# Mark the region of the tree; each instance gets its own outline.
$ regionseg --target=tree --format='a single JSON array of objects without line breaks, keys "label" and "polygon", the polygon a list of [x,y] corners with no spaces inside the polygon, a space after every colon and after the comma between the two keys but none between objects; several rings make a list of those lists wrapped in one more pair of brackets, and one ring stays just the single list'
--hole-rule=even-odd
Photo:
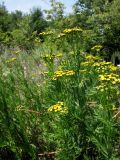
[{"label": "tree", "polygon": [[37,33],[39,33],[43,31],[47,25],[47,24],[43,16],[43,14],[41,10],[42,9],[37,8],[33,8],[33,9],[30,14],[30,21],[29,26],[30,24],[31,33],[35,31],[37,31]]},{"label": "tree", "polygon": [[58,20],[62,19],[64,15],[64,11],[65,7],[63,3],[59,2],[58,2],[55,0],[50,0],[51,9],[49,10],[44,10],[47,15],[47,19],[53,21],[54,20]]},{"label": "tree", "polygon": [[10,16],[11,14],[11,20],[12,22],[11,27],[12,29],[17,28],[19,28],[19,24],[20,22],[23,18],[23,13],[21,11],[17,10],[16,11],[11,13]]},{"label": "tree", "polygon": [[64,15],[64,10],[65,8],[64,4],[58,1],[54,0],[50,0],[50,4],[51,8],[48,10],[44,10],[44,11],[46,15],[46,19],[47,19],[49,23],[49,27],[55,29],[55,28],[60,29],[62,29],[64,25],[65,16]]},{"label": "tree", "polygon": [[[89,0],[78,0],[74,6],[74,11],[76,19],[78,20],[78,24],[84,27],[85,29],[90,30],[91,30],[90,34],[87,34],[87,38],[89,36],[92,38],[85,39],[88,47],[87,49],[90,50],[90,48],[94,45],[99,44],[103,45],[103,50],[102,55],[105,55],[106,58],[110,60],[113,52],[120,51],[119,43],[120,37],[119,39],[120,30],[118,26],[120,25],[119,19],[120,15],[120,11],[119,13],[120,7],[120,1],[118,0],[93,0],[95,1]],[[88,45],[89,43],[89,47]]]},{"label": "tree", "polygon": [[10,17],[10,16],[3,2],[1,5],[0,3],[0,31],[5,32],[9,30],[10,26],[10,20],[11,22]]}]

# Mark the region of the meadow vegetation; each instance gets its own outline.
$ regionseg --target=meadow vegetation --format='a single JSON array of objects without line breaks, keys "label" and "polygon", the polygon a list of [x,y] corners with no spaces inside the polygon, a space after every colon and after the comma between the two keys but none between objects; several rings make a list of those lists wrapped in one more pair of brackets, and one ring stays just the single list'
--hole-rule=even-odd
[{"label": "meadow vegetation", "polygon": [[[72,16],[66,17],[56,14],[58,15],[46,25],[46,23],[43,18],[39,25],[44,23],[44,28],[37,30],[38,24],[33,29],[29,28],[35,19],[35,16],[31,17],[33,18],[30,24],[25,23],[30,17],[25,16],[21,21],[19,29],[14,29],[9,33],[1,28],[0,32],[2,39],[0,39],[2,52],[0,56],[0,160],[37,160],[41,159],[70,160],[120,160],[120,112],[119,108],[120,102],[120,69],[111,62],[110,61],[110,51],[119,52],[119,48],[114,48],[118,42],[116,38],[116,43],[110,42],[114,44],[112,50],[110,50],[107,39],[110,33],[106,37],[103,35],[104,42],[101,43],[98,30],[91,29],[84,26],[84,22],[82,27],[77,21],[78,25],[71,23],[70,27],[64,28],[63,25],[70,18],[72,23]],[[76,21],[82,16],[83,19],[87,10],[91,11],[92,6],[87,4],[88,8],[83,11],[80,15],[81,16],[75,15]],[[61,28],[57,27],[57,22],[61,23]],[[92,4],[97,14],[97,3],[96,7]],[[120,3],[116,0],[110,7],[116,3]],[[24,24],[26,24],[26,28],[20,27]],[[23,29],[29,29],[31,35],[28,35],[28,30]],[[117,22],[116,22],[114,26],[110,26],[113,30]],[[107,53],[104,52],[107,47]],[[54,25],[50,26],[53,21]],[[13,36],[11,42],[11,35]],[[92,15],[95,16],[99,14]]]}]

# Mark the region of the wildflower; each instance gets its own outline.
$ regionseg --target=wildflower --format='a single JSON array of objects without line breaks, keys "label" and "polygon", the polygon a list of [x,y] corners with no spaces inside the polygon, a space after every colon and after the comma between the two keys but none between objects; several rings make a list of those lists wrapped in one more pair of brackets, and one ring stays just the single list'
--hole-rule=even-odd
[{"label": "wildflower", "polygon": [[53,34],[53,32],[51,31],[47,31],[49,32],[42,32],[38,34],[40,35],[44,35],[42,36],[46,35],[44,36],[49,35]]},{"label": "wildflower", "polygon": [[88,66],[89,64],[89,62],[81,62],[81,65],[84,66]]},{"label": "wildflower", "polygon": [[10,63],[16,60],[17,58],[14,57],[6,61],[6,63]]},{"label": "wildflower", "polygon": [[99,51],[104,47],[101,45],[96,45],[92,47],[91,50],[94,50]]},{"label": "wildflower", "polygon": [[[105,89],[106,86],[103,84],[100,85],[95,87],[97,90]],[[106,89],[107,91],[107,88]]]},{"label": "wildflower", "polygon": [[118,70],[116,69],[118,68],[113,65],[110,65],[109,68],[110,70],[114,71]]},{"label": "wildflower", "polygon": [[70,29],[66,29],[62,32],[64,33],[68,33],[76,32],[80,32],[84,31],[80,28],[72,28]]},{"label": "wildflower", "polygon": [[24,108],[24,106],[23,105],[19,105],[16,107],[16,111],[18,111]]},{"label": "wildflower", "polygon": [[62,57],[62,53],[59,53],[55,56],[58,57]]},{"label": "wildflower", "polygon": [[68,109],[65,107],[64,106],[64,102],[58,101],[57,104],[53,105],[52,106],[48,108],[48,112],[59,112],[64,113],[62,112],[66,113]]},{"label": "wildflower", "polygon": [[102,66],[101,65],[101,64],[97,62],[92,65],[96,67]]},{"label": "wildflower", "polygon": [[112,81],[112,84],[116,84],[117,82],[116,81]]},{"label": "wildflower", "polygon": [[66,71],[66,75],[69,76],[70,75],[74,75],[75,73],[75,72],[71,70],[72,71]]},{"label": "wildflower", "polygon": [[59,101],[58,100],[58,104],[62,105],[63,107],[64,103],[60,101]]},{"label": "wildflower", "polygon": [[104,92],[104,91],[103,87],[100,91],[103,92]]},{"label": "wildflower", "polygon": [[60,77],[65,76],[71,76],[75,74],[76,73],[72,70],[59,70],[55,72],[54,75],[53,80],[55,80]]},{"label": "wildflower", "polygon": [[101,81],[106,80],[106,77],[104,75],[100,75],[100,80],[103,80]]},{"label": "wildflower", "polygon": [[115,105],[112,105],[112,109],[113,111],[117,109]]},{"label": "wildflower", "polygon": [[105,62],[103,63],[108,65],[109,64],[113,64],[110,62]]},{"label": "wildflower", "polygon": [[99,60],[101,59],[97,56],[89,55],[85,57],[87,61],[88,60]]},{"label": "wildflower", "polygon": [[64,37],[66,35],[64,33],[60,33],[58,36],[58,38]]}]

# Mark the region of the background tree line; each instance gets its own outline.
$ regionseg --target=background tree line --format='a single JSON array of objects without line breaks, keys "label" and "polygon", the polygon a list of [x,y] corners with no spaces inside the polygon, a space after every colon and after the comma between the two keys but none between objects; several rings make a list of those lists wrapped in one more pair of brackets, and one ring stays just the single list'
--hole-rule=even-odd
[{"label": "background tree line", "polygon": [[120,23],[120,0],[93,0],[95,1],[87,0],[77,0],[73,7],[73,12],[68,15],[65,15],[65,7],[62,3],[55,0],[50,0],[51,9],[42,11],[40,8],[34,8],[27,14],[22,13],[22,12],[17,10],[10,13],[7,9],[4,3],[0,3],[0,43],[1,53],[3,46],[17,46],[23,49],[28,50],[32,49],[34,46],[34,40],[36,36],[40,39],[41,38],[38,34],[46,30],[62,30],[66,28],[80,27],[86,30],[86,33],[84,37],[84,43],[86,51],[90,51],[90,48],[94,45],[99,44],[103,45],[102,53],[100,54],[109,60],[113,52],[119,52],[120,48],[120,27],[119,29]]}]

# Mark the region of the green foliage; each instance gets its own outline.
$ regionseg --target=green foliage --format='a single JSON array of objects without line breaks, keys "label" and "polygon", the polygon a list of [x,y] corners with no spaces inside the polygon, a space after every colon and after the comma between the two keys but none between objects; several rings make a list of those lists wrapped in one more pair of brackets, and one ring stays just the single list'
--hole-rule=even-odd
[{"label": "green foliage", "polygon": [[[43,16],[42,10],[38,8],[34,8],[28,16],[26,13],[26,15],[22,13],[23,12],[17,10],[17,11],[9,13],[8,12],[3,3],[1,6],[0,4],[0,12],[1,16],[0,19],[0,32],[1,36],[0,38],[1,46],[5,46],[3,48],[10,46],[14,48],[17,46],[18,47],[24,50],[30,51],[30,49],[34,48],[34,43],[35,35],[43,31],[44,31],[47,26],[47,23]],[[2,50],[1,53],[5,51],[3,50]]]},{"label": "green foliage", "polygon": [[91,37],[92,35],[92,40],[91,38],[89,39],[86,38],[85,40],[87,43],[89,47],[87,47],[87,50],[90,50],[89,46],[93,47],[90,45],[96,45],[96,43],[102,44],[104,46],[103,48],[103,52],[101,52],[101,56],[109,60],[111,59],[112,53],[113,53],[119,50],[119,28],[118,30],[119,22],[118,18],[119,16],[119,0],[109,1],[106,0],[102,1],[92,1],[80,0],[74,5],[74,9],[76,20],[80,26],[84,25],[83,26],[88,29],[91,30],[90,35],[88,32],[87,36]]},{"label": "green foliage", "polygon": [[[73,28],[71,29],[65,29],[62,33],[46,32],[41,33],[41,35],[45,36],[45,42],[39,46],[29,55],[19,50],[17,51],[12,51],[9,54],[1,56],[0,79],[0,102],[1,106],[0,115],[0,132],[2,139],[0,139],[0,158],[4,159],[5,155],[4,152],[6,152],[6,156],[13,156],[13,159],[24,159],[25,157],[28,159],[38,159],[38,154],[42,154],[45,152],[50,152],[54,151],[56,153],[55,158],[59,160],[96,159],[102,160],[115,159],[119,158],[119,153],[118,149],[120,137],[119,132],[119,119],[113,110],[117,110],[119,103],[119,92],[118,88],[120,83],[119,70],[110,62],[103,61],[100,57],[91,55],[82,51],[85,49],[82,45],[82,40],[84,32],[81,28]],[[97,51],[102,47],[98,45],[91,48]]]},{"label": "green foliage", "polygon": [[14,12],[13,12],[10,14],[12,23],[11,26],[12,31],[15,27],[15,29],[18,28],[19,28],[19,23],[22,19],[23,17],[23,13],[21,11],[17,10]]},{"label": "green foliage", "polygon": [[[58,141],[58,152],[57,159],[107,159],[116,159],[115,152],[114,147],[115,149],[115,142],[113,139],[115,138],[118,131],[112,118],[113,116],[112,106],[113,102],[117,102],[116,95],[112,97],[110,96],[116,94],[116,89],[108,89],[110,91],[105,91],[104,89],[100,91],[96,90],[97,85],[99,85],[99,76],[103,70],[105,74],[110,74],[108,69],[107,68],[111,68],[111,74],[116,68],[108,66],[108,64],[104,62],[98,57],[94,57],[90,56],[86,57],[86,53],[85,55],[77,51],[76,45],[77,45],[76,41],[71,40],[78,36],[74,36],[74,30],[66,30],[65,38],[63,35],[64,43],[68,39],[67,43],[69,43],[68,48],[67,55],[63,54],[64,58],[61,62],[61,66],[62,70],[57,73],[58,79],[49,84],[53,85],[46,91],[46,99],[47,101],[50,97],[50,101],[54,99],[56,101],[52,104],[62,100],[64,103],[64,105],[68,107],[68,114],[59,113],[54,107],[53,116],[54,122],[53,126],[54,130],[53,134]],[[75,75],[72,77],[63,76],[66,69],[73,70],[75,71]],[[73,50],[72,54],[69,53],[69,48],[71,52]],[[88,61],[83,62],[86,58]],[[61,47],[64,47],[63,42]],[[104,71],[104,66],[107,67]],[[98,66],[101,66],[100,70]],[[59,106],[57,106],[57,107],[59,111]],[[67,35],[69,32],[69,36]],[[92,69],[92,65],[94,66]],[[102,66],[100,65],[105,64]]]},{"label": "green foliage", "polygon": [[37,8],[35,8],[31,11],[30,20],[30,24],[29,22],[30,27],[30,31],[32,32],[37,31],[37,33],[38,33],[42,32],[45,28],[46,26],[46,22],[43,17],[43,13],[42,13],[41,9]]},{"label": "green foliage", "polygon": [[26,160],[48,159],[52,153],[56,160],[76,160],[80,159],[85,160],[118,160],[120,156],[119,147],[120,149],[120,119],[119,117],[120,113],[119,109],[120,101],[119,99],[120,93],[119,89],[120,85],[120,69],[109,62],[104,61],[105,57],[108,61],[114,52],[119,53],[119,0],[109,1],[96,1],[79,0],[74,7],[75,13],[65,17],[64,14],[64,4],[51,0],[51,9],[47,12],[51,21],[47,23],[40,8],[33,9],[29,15],[24,15],[19,11],[9,14],[4,5],[0,5],[0,14],[4,16],[0,18],[0,51],[7,53],[0,56],[0,159],[22,160]]},{"label": "green foliage", "polygon": [[5,32],[9,30],[9,27],[10,17],[6,8],[4,5],[5,4],[0,4],[0,31],[1,31]]},{"label": "green foliage", "polygon": [[61,20],[62,19],[64,15],[64,11],[65,7],[64,4],[55,0],[50,0],[51,9],[49,10],[45,10],[46,15],[47,13],[47,19],[49,20],[53,20],[51,21],[58,19],[56,20]]}]

